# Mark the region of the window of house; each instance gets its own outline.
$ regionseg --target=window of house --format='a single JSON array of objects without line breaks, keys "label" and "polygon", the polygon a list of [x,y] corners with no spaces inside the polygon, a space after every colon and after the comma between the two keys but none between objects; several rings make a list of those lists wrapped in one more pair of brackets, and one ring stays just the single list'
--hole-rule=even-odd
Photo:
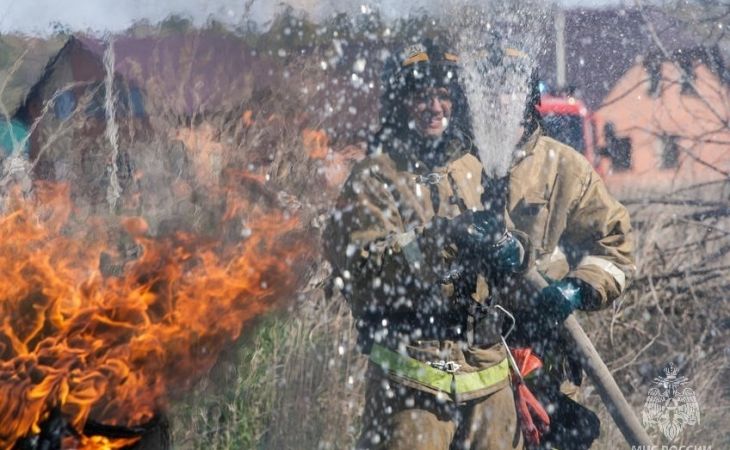
[{"label": "window of house", "polygon": [[66,120],[72,114],[76,107],[76,97],[72,90],[66,90],[57,97],[54,101],[53,108],[55,116],[60,120]]},{"label": "window of house", "polygon": [[[124,86],[117,83],[114,88],[115,94],[114,112],[116,117],[126,117],[131,114],[135,117],[144,117],[145,113],[143,95],[140,89],[136,87],[132,87],[128,90]],[[105,120],[106,110],[106,91],[104,83],[100,82],[95,85],[90,92],[91,97],[86,107],[86,112],[87,116],[96,118],[101,120]]]},{"label": "window of house", "polygon": [[663,134],[659,138],[659,142],[658,142],[660,153],[660,167],[663,169],[673,169],[678,167],[679,163],[679,152],[678,136]]},{"label": "window of house", "polygon": [[681,75],[681,94],[688,95],[697,95],[697,92],[695,91],[694,84],[696,80],[696,73],[694,69],[694,61],[688,58],[680,61]]},{"label": "window of house", "polygon": [[660,92],[661,72],[660,70],[653,70],[649,72],[649,85],[648,90],[649,94],[653,96],[657,96]]},{"label": "window of house", "polygon": [[655,97],[660,94],[662,73],[662,64],[660,60],[655,57],[648,57],[644,64],[645,70],[648,77],[648,94]]},{"label": "window of house", "polygon": [[629,137],[619,137],[615,131],[615,125],[611,122],[607,122],[604,126],[604,132],[606,144],[603,154],[611,160],[612,170],[618,172],[630,170],[632,166],[632,145]]},{"label": "window of house", "polygon": [[613,171],[626,171],[631,169],[632,165],[632,147],[630,138],[618,138],[614,143],[611,156],[612,164]]}]

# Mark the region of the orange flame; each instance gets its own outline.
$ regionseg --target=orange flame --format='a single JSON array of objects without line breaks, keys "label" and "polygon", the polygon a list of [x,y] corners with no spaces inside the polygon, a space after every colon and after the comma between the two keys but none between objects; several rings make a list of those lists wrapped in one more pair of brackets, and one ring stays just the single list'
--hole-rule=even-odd
[{"label": "orange flame", "polygon": [[[68,186],[40,185],[36,190],[37,202],[17,203],[7,215],[0,216],[0,426],[0,448],[11,448],[18,439],[37,431],[52,409],[57,408],[80,434],[89,419],[111,425],[131,426],[146,423],[165,408],[172,392],[187,389],[214,364],[221,349],[239,336],[247,322],[283,301],[297,286],[292,267],[310,251],[297,234],[297,219],[248,206],[248,231],[238,242],[222,242],[183,233],[155,240],[147,235],[147,224],[140,218],[126,218],[121,225],[143,252],[138,259],[125,263],[122,276],[104,276],[99,267],[104,253],[114,254],[109,222],[101,220],[75,227]],[[110,440],[97,436],[82,436],[73,448],[110,449],[126,446],[135,440]]]},{"label": "orange flame", "polygon": [[77,448],[81,450],[115,450],[128,447],[139,441],[139,438],[123,438],[111,439],[100,436],[81,436],[81,437],[78,443],[74,442],[64,442],[63,448]]}]

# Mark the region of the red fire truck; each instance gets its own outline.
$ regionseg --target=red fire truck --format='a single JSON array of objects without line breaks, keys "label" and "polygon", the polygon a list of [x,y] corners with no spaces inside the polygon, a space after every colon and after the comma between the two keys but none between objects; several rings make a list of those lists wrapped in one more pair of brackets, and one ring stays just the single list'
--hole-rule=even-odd
[{"label": "red fire truck", "polygon": [[607,163],[600,150],[604,144],[600,142],[599,117],[594,113],[590,112],[584,103],[570,93],[562,94],[545,94],[541,95],[541,103],[538,108],[543,120],[544,131],[548,136],[567,144],[574,148],[586,157],[591,163],[599,174],[605,175]]}]

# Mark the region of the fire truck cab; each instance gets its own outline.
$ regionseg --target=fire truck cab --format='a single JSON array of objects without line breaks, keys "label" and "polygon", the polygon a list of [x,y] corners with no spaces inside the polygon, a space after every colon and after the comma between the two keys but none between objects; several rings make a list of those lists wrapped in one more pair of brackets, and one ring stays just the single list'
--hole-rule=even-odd
[{"label": "fire truck cab", "polygon": [[596,114],[589,111],[584,102],[577,98],[572,93],[560,94],[547,94],[543,93],[538,110],[541,115],[545,134],[572,147],[585,156],[601,176],[606,174],[606,162],[600,150],[602,146],[599,142],[598,118]]}]

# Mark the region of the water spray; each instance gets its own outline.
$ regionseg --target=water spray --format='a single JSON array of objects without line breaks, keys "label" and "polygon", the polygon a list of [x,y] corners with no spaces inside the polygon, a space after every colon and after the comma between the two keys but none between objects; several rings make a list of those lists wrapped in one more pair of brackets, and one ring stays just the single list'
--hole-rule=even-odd
[{"label": "water spray", "polygon": [[468,12],[457,15],[459,33],[456,43],[462,66],[464,87],[471,109],[475,142],[487,175],[496,179],[506,177],[512,164],[513,154],[522,136],[522,124],[531,75],[534,69],[539,43],[534,35],[530,34],[534,27],[529,25],[544,15],[541,8],[534,7],[514,10],[511,6],[492,2],[486,10],[475,6],[463,6]]},{"label": "water spray", "polygon": [[118,138],[118,126],[116,119],[114,83],[115,73],[115,64],[114,41],[110,35],[107,44],[103,58],[105,73],[105,115],[106,123],[105,134],[111,146],[111,160],[108,167],[109,177],[109,185],[107,189],[106,199],[109,205],[110,211],[114,212],[117,201],[121,195],[121,188],[118,178],[118,168],[117,164],[119,151]]}]

